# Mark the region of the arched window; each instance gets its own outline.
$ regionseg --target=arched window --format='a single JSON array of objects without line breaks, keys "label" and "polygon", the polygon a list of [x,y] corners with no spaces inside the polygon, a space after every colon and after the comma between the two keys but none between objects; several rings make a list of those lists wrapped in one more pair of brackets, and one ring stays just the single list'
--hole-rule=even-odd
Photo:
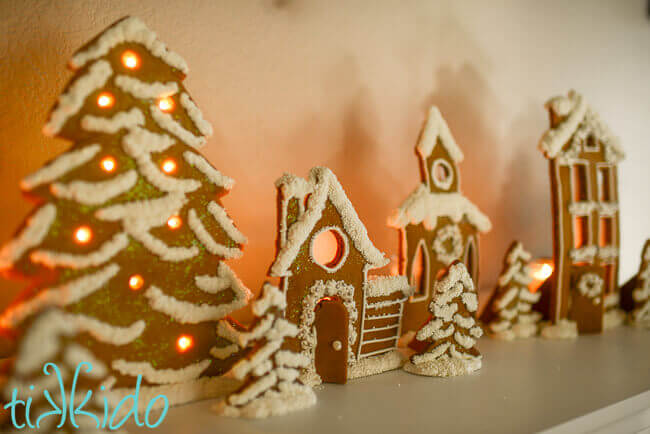
[{"label": "arched window", "polygon": [[433,163],[431,167],[431,176],[433,184],[437,187],[443,190],[448,190],[453,183],[454,176],[454,172],[452,167],[450,163],[446,160],[442,158],[437,158]]},{"label": "arched window", "polygon": [[466,250],[464,260],[465,265],[474,283],[477,288],[478,280],[478,252],[475,239],[473,236],[469,236],[467,242]]},{"label": "arched window", "polygon": [[417,247],[411,263],[411,269],[410,284],[416,289],[411,300],[416,301],[428,297],[429,287],[429,268],[430,266],[428,254],[424,240],[420,240]]},{"label": "arched window", "polygon": [[337,271],[344,264],[348,254],[348,248],[347,237],[338,227],[330,226],[322,229],[314,235],[311,245],[311,258],[315,263],[330,273]]}]

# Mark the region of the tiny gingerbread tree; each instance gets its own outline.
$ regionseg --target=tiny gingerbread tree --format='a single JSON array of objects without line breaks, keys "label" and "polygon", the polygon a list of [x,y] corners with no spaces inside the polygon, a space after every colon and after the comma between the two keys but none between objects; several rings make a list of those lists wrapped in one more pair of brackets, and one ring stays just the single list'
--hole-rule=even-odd
[{"label": "tiny gingerbread tree", "polygon": [[628,319],[630,324],[636,326],[650,329],[650,240],[647,240],[642,250],[641,261],[638,274],[625,284],[621,290],[621,304],[625,309],[630,311]]},{"label": "tiny gingerbread tree", "polygon": [[490,335],[496,338],[511,340],[517,337],[522,338],[534,336],[537,332],[537,324],[541,319],[541,314],[532,310],[532,306],[540,300],[541,292],[531,293],[528,287],[532,280],[528,266],[531,257],[530,253],[524,250],[521,242],[515,241],[510,246],[504,259],[504,268],[498,280],[496,290],[482,316],[483,321],[487,326]]},{"label": "tiny gingerbread tree", "polygon": [[226,213],[219,199],[231,189],[234,181],[218,172],[197,151],[213,131],[181,83],[189,69],[182,58],[169,50],[138,18],[127,18],[114,24],[74,55],[70,63],[75,75],[53,110],[43,132],[74,142],[68,151],[22,181],[21,188],[40,204],[14,238],[0,250],[0,271],[35,282],[0,318],[0,327],[20,333],[22,322],[48,305],[57,305],[73,316],[84,333],[78,342],[107,366],[116,397],[129,393],[140,373],[143,378],[141,396],[165,393],[172,404],[228,393],[238,385],[220,378],[243,353],[240,347],[215,333],[219,321],[247,303],[248,292],[223,260],[241,257],[241,244],[246,241]]},{"label": "tiny gingerbread tree", "polygon": [[437,280],[434,286],[434,296],[429,308],[432,315],[430,319],[423,327],[418,330],[413,347],[420,348],[417,354],[413,355],[403,368],[407,371],[419,375],[448,377],[468,374],[481,368],[481,356],[475,345],[478,338],[482,336],[483,332],[476,322],[476,313],[478,306],[478,301],[473,282],[464,265],[460,261],[455,261],[441,278]]},{"label": "tiny gingerbread tree", "polygon": [[232,340],[253,348],[247,357],[236,363],[231,374],[245,384],[216,407],[217,412],[234,417],[262,418],[270,416],[279,415],[309,407],[315,404],[316,398],[313,390],[298,379],[301,370],[309,365],[310,360],[302,354],[291,351],[286,344],[285,338],[298,335],[298,328],[283,317],[286,304],[285,295],[276,287],[268,283],[263,286],[262,296],[252,304],[253,312],[257,318],[249,331],[238,331],[222,322],[220,326],[224,334],[230,334]]}]

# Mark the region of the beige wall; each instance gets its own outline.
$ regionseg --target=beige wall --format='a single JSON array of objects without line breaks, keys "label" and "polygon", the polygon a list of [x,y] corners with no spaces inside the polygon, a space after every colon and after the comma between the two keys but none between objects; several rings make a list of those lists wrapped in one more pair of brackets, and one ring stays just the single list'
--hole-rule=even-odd
[{"label": "beige wall", "polygon": [[[482,283],[489,287],[496,279],[503,252],[513,238],[521,239],[536,255],[551,255],[548,165],[535,146],[548,121],[542,106],[546,98],[574,87],[582,92],[621,138],[628,154],[620,173],[622,216],[622,279],[636,270],[644,237],[649,236],[650,132],[650,21],[645,18],[645,1],[453,1],[342,1],[272,0],[94,1],[0,0],[0,179],[3,196],[0,200],[0,240],[7,240],[32,206],[19,197],[18,181],[67,147],[63,142],[45,138],[39,133],[49,110],[70,74],[64,67],[74,50],[110,23],[127,14],[140,16],[173,49],[184,57],[192,69],[185,83],[216,131],[204,152],[215,166],[238,182],[224,203],[238,225],[250,240],[244,258],[231,264],[245,282],[256,292],[274,255],[275,195],[273,181],[286,170],[305,176],[311,165],[327,165],[338,175],[378,247],[392,256],[397,250],[397,235],[385,225],[386,215],[417,185],[417,162],[412,150],[427,105],[438,103],[466,157],[461,166],[463,191],[492,219],[495,229],[481,240]],[[0,282],[0,304],[19,287],[14,283]]]}]

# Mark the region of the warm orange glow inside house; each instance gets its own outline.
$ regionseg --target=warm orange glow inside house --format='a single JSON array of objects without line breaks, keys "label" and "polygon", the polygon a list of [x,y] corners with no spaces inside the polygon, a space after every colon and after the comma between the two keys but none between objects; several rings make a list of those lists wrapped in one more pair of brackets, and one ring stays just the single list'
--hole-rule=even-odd
[{"label": "warm orange glow inside house", "polygon": [[177,167],[176,161],[170,158],[165,160],[164,160],[161,166],[161,167],[163,171],[164,172],[168,174],[172,174],[176,171]]},{"label": "warm orange glow inside house", "polygon": [[134,52],[130,50],[126,50],[123,54],[121,59],[124,66],[129,69],[134,69],[138,68],[140,64],[140,60],[138,55]]},{"label": "warm orange glow inside house", "polygon": [[109,173],[114,171],[117,165],[117,164],[116,160],[112,157],[104,157],[100,162],[100,166],[104,171]]},{"label": "warm orange glow inside house", "polygon": [[313,243],[312,250],[313,257],[316,262],[328,268],[333,268],[337,266],[342,258],[344,249],[343,240],[340,234],[334,230],[326,230],[319,233]]},{"label": "warm orange glow inside house", "polygon": [[106,92],[103,92],[98,96],[97,101],[97,105],[101,108],[109,108],[113,106],[115,102],[115,100],[114,96],[110,93]]},{"label": "warm orange glow inside house", "polygon": [[191,336],[187,335],[182,335],[178,338],[177,343],[177,348],[180,353],[185,352],[192,348],[193,344],[193,339]]},{"label": "warm orange glow inside house", "polygon": [[410,284],[415,287],[415,291],[414,295],[423,295],[426,291],[426,267],[427,269],[426,256],[423,244],[420,244],[417,249],[416,254],[414,258],[412,263],[411,280]]},{"label": "warm orange glow inside house", "polygon": [[167,224],[169,228],[173,230],[176,229],[180,228],[182,224],[182,219],[178,216],[173,216],[168,219]]},{"label": "warm orange glow inside house", "polygon": [[142,276],[138,274],[135,274],[130,277],[128,282],[129,286],[132,290],[136,291],[142,288],[144,284],[144,280]]},{"label": "warm orange glow inside house", "polygon": [[87,226],[81,226],[75,230],[74,235],[75,241],[79,244],[86,244],[90,242],[92,238],[92,230]]},{"label": "warm orange glow inside house", "polygon": [[531,261],[528,266],[530,270],[530,274],[532,281],[529,286],[529,290],[533,293],[537,291],[546,280],[552,275],[553,271],[553,263],[551,259],[536,259],[538,260]]},{"label": "warm orange glow inside house", "polygon": [[170,97],[165,97],[158,100],[158,107],[161,111],[166,112],[170,112],[174,109],[175,105],[175,104],[174,100]]}]

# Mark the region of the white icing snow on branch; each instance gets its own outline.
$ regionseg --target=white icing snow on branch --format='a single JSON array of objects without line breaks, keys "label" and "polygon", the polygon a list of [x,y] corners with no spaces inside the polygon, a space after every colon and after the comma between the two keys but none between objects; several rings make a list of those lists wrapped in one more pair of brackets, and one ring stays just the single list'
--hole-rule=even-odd
[{"label": "white icing snow on branch", "polygon": [[212,362],[208,359],[204,360],[180,369],[156,369],[148,362],[135,362],[119,359],[112,362],[112,368],[124,375],[136,377],[140,375],[148,382],[156,384],[166,384],[181,383],[198,378],[209,366]]},{"label": "white icing snow on branch", "polygon": [[211,182],[218,187],[221,187],[227,190],[231,190],[234,185],[234,180],[222,174],[216,169],[202,156],[190,151],[183,152],[184,159],[191,165],[204,174],[208,179]]},{"label": "white icing snow on branch", "polygon": [[211,124],[203,118],[203,116],[201,112],[192,100],[187,93],[183,92],[180,98],[181,104],[185,109],[188,115],[192,120],[197,128],[203,136],[209,137],[213,135],[213,130]]},{"label": "white icing snow on branch", "polygon": [[209,201],[207,208],[209,212],[210,212],[217,222],[231,239],[235,242],[239,244],[243,244],[247,243],[247,239],[235,226],[233,222],[222,207],[214,201]]},{"label": "white icing snow on branch", "polygon": [[38,245],[43,241],[56,217],[56,206],[50,203],[39,208],[32,216],[28,218],[25,226],[19,234],[0,249],[0,270],[6,270],[13,266],[27,250]]},{"label": "white icing snow on branch", "polygon": [[197,215],[195,209],[190,209],[188,213],[188,223],[191,229],[199,240],[210,253],[228,259],[238,258],[242,256],[242,252],[239,248],[229,247],[215,241],[202,223],[200,219]]},{"label": "white icing snow on branch", "polygon": [[52,184],[50,188],[52,193],[59,198],[71,200],[87,205],[98,205],[104,203],[113,198],[128,191],[134,186],[138,178],[136,170],[130,170],[105,181],[94,182],[82,181],[74,181],[68,184],[56,183]]},{"label": "white icing snow on branch", "polygon": [[78,269],[96,266],[100,265],[108,261],[128,246],[129,242],[128,236],[124,233],[117,233],[112,238],[105,242],[96,250],[90,253],[84,254],[77,254],[56,252],[47,250],[35,250],[30,255],[30,259],[35,263],[40,263],[48,267],[52,268],[60,266]]},{"label": "white icing snow on branch", "polygon": [[79,331],[89,332],[97,341],[113,345],[124,345],[130,343],[139,337],[147,326],[143,320],[139,320],[126,327],[116,326],[82,314],[69,314],[68,317]]},{"label": "white icing snow on branch", "polygon": [[62,176],[66,173],[88,162],[101,150],[101,146],[97,144],[92,144],[79,149],[66,152],[34,173],[26,177],[22,180],[20,185],[23,190],[27,191],[31,190],[40,185],[51,182],[56,179]]},{"label": "white icing snow on branch", "polygon": [[53,136],[59,132],[69,118],[76,114],[82,107],[86,99],[89,95],[103,86],[111,76],[113,72],[109,62],[105,60],[99,60],[89,67],[88,73],[76,79],[69,87],[66,92],[60,95],[56,107],[52,112],[48,121],[43,128],[44,135],[49,136]]},{"label": "white icing snow on branch", "polygon": [[442,116],[439,110],[436,106],[432,106],[429,111],[428,117],[420,135],[416,148],[417,152],[425,159],[429,157],[436,145],[439,138],[441,144],[447,151],[454,162],[461,163],[464,157],[462,152],[456,143],[450,131],[446,122]]},{"label": "white icing snow on branch", "polygon": [[128,111],[122,111],[109,118],[105,117],[90,115],[86,115],[82,118],[81,123],[82,129],[92,132],[99,132],[109,134],[114,134],[123,129],[129,129],[146,124],[143,113],[136,107],[134,107]]},{"label": "white icing snow on branch", "polygon": [[195,148],[199,148],[206,144],[206,138],[202,136],[195,136],[193,133],[186,129],[169,114],[162,111],[155,105],[150,105],[150,112],[153,119],[161,128],[178,137],[183,142]]},{"label": "white icing snow on branch", "polygon": [[115,79],[115,84],[121,89],[139,99],[156,99],[170,96],[178,92],[178,87],[177,83],[172,81],[167,83],[156,82],[152,83],[145,82],[133,77],[125,75],[118,75]]},{"label": "white icing snow on branch", "polygon": [[42,290],[34,297],[23,301],[6,309],[0,318],[0,326],[3,328],[13,328],[20,324],[24,319],[46,307],[51,306],[58,306],[62,307],[76,302],[97,291],[116,275],[120,268],[117,264],[111,264],[94,273],[85,275],[76,279],[56,287]]},{"label": "white icing snow on branch", "polygon": [[439,217],[449,217],[453,222],[457,223],[461,221],[463,217],[467,218],[468,222],[482,232],[488,232],[491,228],[490,220],[472,203],[466,197],[459,193],[431,193],[425,184],[421,184],[391,216],[388,221],[389,225],[396,228],[403,228],[409,224],[416,225],[422,223],[429,229],[435,228]]},{"label": "white icing snow on branch", "polygon": [[104,56],[113,48],[118,45],[126,42],[139,43],[148,49],[151,54],[159,58],[172,67],[177,69],[186,75],[189,70],[187,64],[180,56],[166,47],[165,44],[158,40],[156,34],[152,31],[140,20],[134,17],[127,17],[109,28],[98,37],[93,44],[77,52],[70,61],[70,65],[76,69],[81,68],[90,61]]}]

